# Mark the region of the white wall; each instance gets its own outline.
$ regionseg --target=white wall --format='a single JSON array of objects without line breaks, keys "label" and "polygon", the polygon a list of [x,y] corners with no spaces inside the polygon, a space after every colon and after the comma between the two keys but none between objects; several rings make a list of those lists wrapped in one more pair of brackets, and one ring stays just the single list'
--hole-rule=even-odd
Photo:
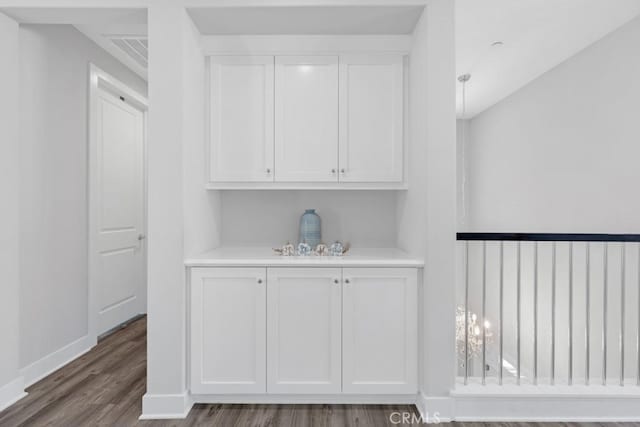
[{"label": "white wall", "polygon": [[357,247],[395,247],[397,235],[396,228],[396,191],[257,191],[225,191],[222,195],[222,243],[226,246],[268,246],[276,247],[284,244],[287,240],[295,244],[298,240],[299,219],[306,208],[313,208],[320,215],[322,223],[322,238],[327,244],[337,240],[348,242]]},{"label": "white wall", "polygon": [[[185,33],[184,47],[183,73],[184,77],[184,108],[182,113],[184,140],[183,158],[184,180],[184,251],[186,256],[200,253],[220,245],[221,235],[221,217],[220,208],[221,204],[219,191],[206,190],[204,185],[206,173],[206,155],[205,124],[205,108],[206,102],[205,91],[205,58],[199,47],[199,35],[195,27]],[[184,25],[192,25],[190,21]]]},{"label": "white wall", "polygon": [[0,68],[0,138],[0,168],[2,175],[0,186],[3,202],[0,213],[0,340],[2,347],[0,354],[0,411],[22,393],[22,383],[19,372],[19,239],[19,200],[20,190],[17,184],[20,178],[18,111],[16,107],[19,98],[18,87],[19,58],[18,53],[18,24],[0,12],[0,56],[3,62]]},{"label": "white wall", "polygon": [[453,385],[455,356],[454,335],[454,320],[456,201],[456,143],[455,114],[454,15],[453,2],[446,0],[430,1],[415,29],[410,61],[410,106],[409,191],[398,196],[398,242],[400,247],[425,259],[423,290],[420,297],[423,310],[421,338],[425,344],[421,353],[422,365],[422,391],[427,397],[425,410],[443,414],[451,409],[446,398]]},{"label": "white wall", "polygon": [[409,97],[408,108],[409,112],[408,177],[409,186],[408,190],[398,194],[397,211],[398,247],[416,256],[424,257],[426,251],[427,235],[425,218],[427,209],[426,202],[426,170],[423,165],[426,160],[426,123],[424,119],[427,108],[427,87],[426,76],[428,67],[427,34],[428,21],[425,10],[416,26],[413,35],[413,43],[409,61]]},{"label": "white wall", "polygon": [[426,108],[426,162],[422,166],[426,171],[426,218],[427,236],[425,266],[425,315],[426,333],[424,337],[426,349],[425,366],[425,391],[428,395],[446,396],[453,385],[455,334],[455,315],[453,310],[455,298],[456,188],[455,57],[454,2],[447,0],[429,1],[426,12],[427,22],[426,44],[427,48],[426,91],[427,95]]},{"label": "white wall", "polygon": [[[637,53],[640,35],[639,17],[545,74],[522,89],[471,120],[468,157],[470,189],[470,226],[475,231],[640,233],[640,198],[636,196],[640,173],[638,162],[640,154],[638,119],[638,100],[640,96],[640,57]],[[474,85],[483,83],[472,79],[470,83],[470,94]]]},{"label": "white wall", "polygon": [[[408,110],[409,114],[408,175],[409,186],[407,191],[399,193],[397,197],[397,234],[398,247],[417,257],[425,258],[427,239],[427,227],[425,219],[427,214],[426,195],[426,171],[423,166],[426,160],[427,137],[424,117],[427,110],[427,84],[426,79],[428,66],[427,35],[428,18],[425,10],[416,26],[413,35],[413,42],[409,62],[409,91]],[[423,278],[419,291],[419,336],[424,340],[426,333],[430,326],[425,321],[424,311],[428,304],[426,300],[424,287],[429,286]],[[426,354],[429,350],[423,340],[423,345],[419,351],[420,390],[425,390],[427,381],[424,367],[427,362]]]},{"label": "white wall", "polygon": [[[148,333],[147,391],[143,399],[143,417],[182,417],[190,406],[186,390],[186,294],[184,260],[185,250],[191,251],[215,243],[216,225],[205,226],[201,221],[208,212],[215,213],[215,197],[199,191],[203,181],[196,178],[202,165],[191,172],[185,171],[185,164],[202,148],[201,141],[202,129],[191,129],[203,121],[204,103],[196,92],[203,89],[200,81],[189,81],[194,77],[203,75],[203,62],[198,53],[198,39],[191,21],[183,7],[155,6],[149,9],[149,82],[150,104],[148,129],[150,142],[148,150]],[[212,234],[207,237],[194,237],[201,225]],[[185,220],[195,221],[187,236]],[[197,214],[184,212],[191,207],[204,210]],[[197,189],[186,191],[186,186],[197,185]],[[195,114],[197,118],[190,118],[187,114]]]},{"label": "white wall", "polygon": [[20,202],[21,228],[20,237],[21,290],[20,311],[20,339],[21,367],[25,367],[86,335],[88,323],[87,282],[88,278],[87,237],[87,120],[89,61],[146,95],[146,83],[72,27],[64,25],[26,25],[20,27],[20,147],[21,151]]}]

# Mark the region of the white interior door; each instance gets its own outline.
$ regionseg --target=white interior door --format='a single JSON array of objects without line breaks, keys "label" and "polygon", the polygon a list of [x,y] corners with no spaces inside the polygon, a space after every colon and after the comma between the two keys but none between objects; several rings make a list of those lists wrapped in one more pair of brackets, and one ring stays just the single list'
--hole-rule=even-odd
[{"label": "white interior door", "polygon": [[338,175],[338,56],[277,56],[276,60],[275,121],[275,157],[276,181],[297,182],[337,182]]},{"label": "white interior door", "polygon": [[127,103],[123,97],[115,96],[101,88],[97,88],[96,123],[96,161],[94,175],[96,179],[91,189],[92,208],[95,215],[94,234],[94,286],[98,315],[96,330],[97,336],[145,311],[146,304],[144,288],[146,280],[145,257],[144,149],[145,131],[143,111]]}]

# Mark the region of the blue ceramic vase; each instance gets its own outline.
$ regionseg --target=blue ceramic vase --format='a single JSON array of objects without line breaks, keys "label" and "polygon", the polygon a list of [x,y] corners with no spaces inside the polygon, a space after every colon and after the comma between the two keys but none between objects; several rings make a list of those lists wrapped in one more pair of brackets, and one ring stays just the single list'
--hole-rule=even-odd
[{"label": "blue ceramic vase", "polygon": [[299,243],[307,243],[313,250],[321,241],[321,218],[316,214],[315,209],[306,209],[300,220]]}]

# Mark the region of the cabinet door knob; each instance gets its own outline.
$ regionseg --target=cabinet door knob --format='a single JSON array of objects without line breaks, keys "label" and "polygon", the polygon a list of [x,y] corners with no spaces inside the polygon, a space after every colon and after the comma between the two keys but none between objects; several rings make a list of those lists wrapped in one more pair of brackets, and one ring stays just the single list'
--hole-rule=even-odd
[{"label": "cabinet door knob", "polygon": [[269,168],[267,168],[266,171],[267,174],[270,174],[271,173],[271,169]]},{"label": "cabinet door knob", "polygon": [[333,174],[337,173],[336,172],[336,169],[332,169],[331,172]]},{"label": "cabinet door knob", "polygon": [[350,280],[349,279],[345,279],[345,283],[348,284],[350,283]]},{"label": "cabinet door knob", "polygon": [[263,280],[259,278],[258,280],[257,278],[257,283],[260,284],[264,283],[263,282]]},{"label": "cabinet door knob", "polygon": [[334,279],[334,283],[337,284],[339,283],[339,279]]},{"label": "cabinet door knob", "polygon": [[343,174],[345,173],[345,169],[343,167],[340,172]]}]

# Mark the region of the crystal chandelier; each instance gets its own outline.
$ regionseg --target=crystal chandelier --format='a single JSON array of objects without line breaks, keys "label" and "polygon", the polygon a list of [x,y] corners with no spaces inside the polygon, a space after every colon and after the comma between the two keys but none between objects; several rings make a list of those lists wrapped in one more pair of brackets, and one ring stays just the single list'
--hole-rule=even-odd
[{"label": "crystal chandelier", "polygon": [[[471,311],[465,313],[464,307],[460,305],[456,310],[456,345],[458,356],[458,360],[461,367],[464,367],[466,360],[471,360],[482,352],[483,339],[482,332],[482,325],[477,315]],[[491,344],[493,335],[491,331],[491,325],[489,321],[485,319],[484,322],[486,344]],[[468,336],[468,345],[469,357],[465,356],[465,336]],[[468,315],[468,334],[465,334],[465,315]]]}]

